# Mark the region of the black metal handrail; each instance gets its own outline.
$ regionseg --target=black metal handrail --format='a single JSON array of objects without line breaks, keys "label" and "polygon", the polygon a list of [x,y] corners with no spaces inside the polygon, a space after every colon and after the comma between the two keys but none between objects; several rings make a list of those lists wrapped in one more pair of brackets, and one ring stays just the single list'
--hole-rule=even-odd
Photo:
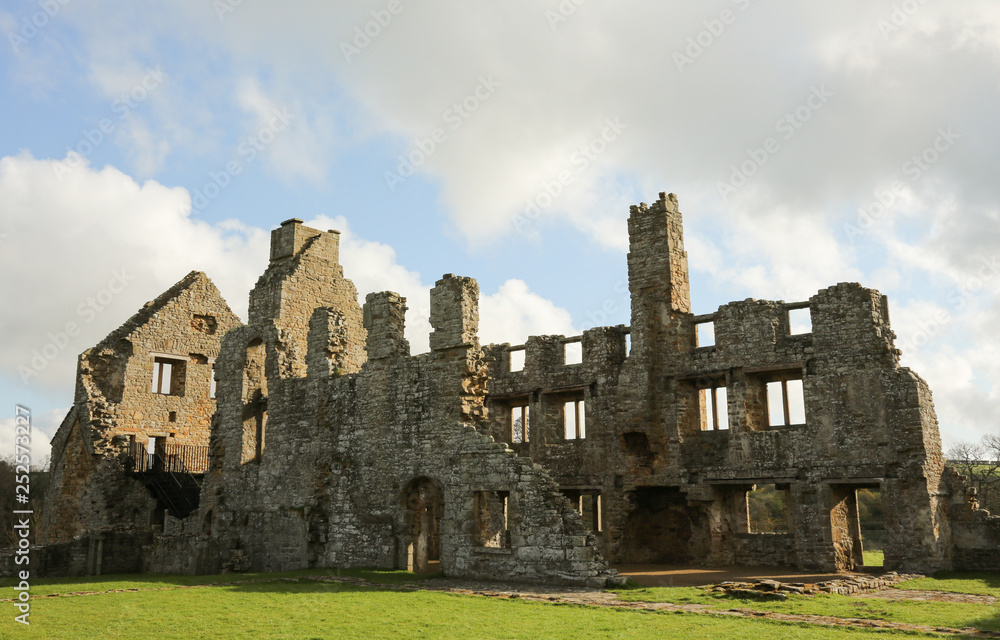
[{"label": "black metal handrail", "polygon": [[190,474],[204,474],[208,470],[210,454],[210,447],[204,446],[169,444],[164,444],[157,454],[149,452],[144,444],[136,442],[131,443],[122,461],[122,468],[126,471],[134,473],[159,472]]}]

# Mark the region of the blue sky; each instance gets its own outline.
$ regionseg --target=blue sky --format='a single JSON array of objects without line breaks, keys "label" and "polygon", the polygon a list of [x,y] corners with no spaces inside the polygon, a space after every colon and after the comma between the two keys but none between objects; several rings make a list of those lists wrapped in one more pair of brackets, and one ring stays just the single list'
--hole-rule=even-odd
[{"label": "blue sky", "polygon": [[[131,4],[120,0],[1,1],[0,265],[4,269],[0,385],[1,405],[27,404],[50,436],[72,398],[75,357],[192,268],[207,271],[239,314],[266,260],[267,231],[291,216],[344,230],[344,265],[361,292],[395,289],[410,298],[409,332],[416,351],[426,342],[427,288],[445,272],[474,276],[483,287],[484,340],[520,342],[529,334],[575,332],[598,323],[627,323],[626,266],[628,206],[675,191],[684,211],[695,313],[746,297],[801,300],[838,281],[857,281],[888,294],[904,360],[931,383],[946,444],[997,430],[1000,341],[997,337],[1000,237],[997,182],[1000,9],[986,0],[879,2],[849,0],[834,7],[748,0],[602,3],[595,0],[418,3],[410,1],[274,3],[229,0]],[[27,380],[17,372],[50,343],[60,343]],[[60,335],[71,321],[80,326],[62,347]],[[108,288],[117,273],[125,283],[119,293]]]}]

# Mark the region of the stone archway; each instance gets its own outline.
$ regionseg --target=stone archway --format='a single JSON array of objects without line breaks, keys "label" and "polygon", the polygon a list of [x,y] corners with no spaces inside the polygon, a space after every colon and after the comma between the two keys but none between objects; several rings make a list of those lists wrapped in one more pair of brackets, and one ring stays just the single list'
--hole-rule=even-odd
[{"label": "stone archway", "polygon": [[405,562],[400,563],[401,567],[416,573],[426,573],[438,571],[441,546],[441,521],[444,510],[444,497],[442,487],[435,481],[424,476],[413,480],[407,485],[402,494],[402,503],[404,519],[401,550],[405,552]]}]

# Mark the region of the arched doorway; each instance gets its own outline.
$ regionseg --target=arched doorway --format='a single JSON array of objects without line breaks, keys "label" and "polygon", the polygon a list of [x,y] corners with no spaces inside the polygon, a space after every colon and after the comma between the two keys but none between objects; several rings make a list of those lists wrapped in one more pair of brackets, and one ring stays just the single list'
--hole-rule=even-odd
[{"label": "arched doorway", "polygon": [[429,478],[421,477],[410,482],[403,491],[402,500],[404,519],[401,550],[405,551],[405,568],[415,573],[432,573],[439,570],[440,556],[441,519],[444,511],[444,500],[443,491],[438,483]]}]

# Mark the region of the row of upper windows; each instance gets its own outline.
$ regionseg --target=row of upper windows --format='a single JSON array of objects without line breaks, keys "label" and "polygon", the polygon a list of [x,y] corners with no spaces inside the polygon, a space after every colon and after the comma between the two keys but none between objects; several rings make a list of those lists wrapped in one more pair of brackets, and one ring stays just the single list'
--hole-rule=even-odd
[{"label": "row of upper windows", "polygon": [[[803,379],[786,374],[777,379],[763,382],[763,390],[766,398],[763,406],[766,411],[766,424],[771,427],[801,425],[806,423]],[[722,378],[699,391],[702,430],[729,430],[728,394]],[[585,400],[581,398],[565,402],[561,409],[561,420],[564,440],[581,440],[586,438],[586,421]],[[510,442],[514,444],[530,442],[531,432],[530,405],[528,399],[510,403],[510,414],[508,426]]]}]

